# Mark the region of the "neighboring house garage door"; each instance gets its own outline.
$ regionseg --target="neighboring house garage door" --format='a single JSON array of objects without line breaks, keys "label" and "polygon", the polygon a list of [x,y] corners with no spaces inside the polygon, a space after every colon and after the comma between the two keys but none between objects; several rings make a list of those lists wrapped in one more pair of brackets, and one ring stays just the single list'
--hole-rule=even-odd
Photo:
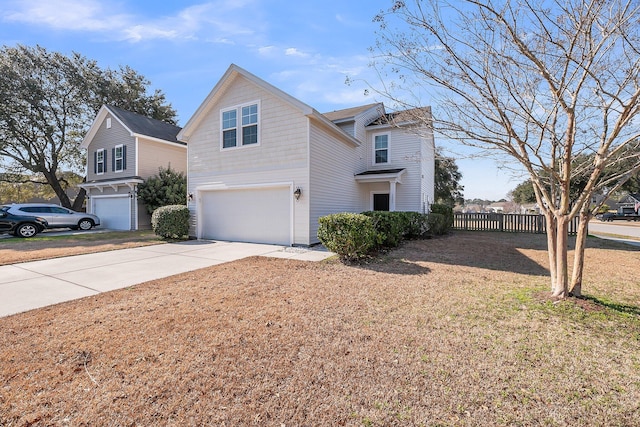
[{"label": "neighboring house garage door", "polygon": [[131,230],[130,198],[127,196],[125,197],[107,197],[103,198],[95,197],[91,199],[93,203],[93,213],[97,215],[101,221],[101,228],[105,228],[115,230]]},{"label": "neighboring house garage door", "polygon": [[291,202],[292,198],[290,186],[281,187],[263,187],[257,188],[205,191],[201,192],[201,236],[204,239],[249,242],[291,245]]}]

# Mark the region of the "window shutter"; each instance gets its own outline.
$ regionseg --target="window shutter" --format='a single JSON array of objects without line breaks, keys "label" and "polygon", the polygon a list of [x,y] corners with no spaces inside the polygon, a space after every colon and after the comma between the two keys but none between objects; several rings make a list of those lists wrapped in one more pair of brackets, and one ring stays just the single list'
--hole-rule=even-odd
[{"label": "window shutter", "polygon": [[97,174],[97,151],[94,151],[94,174]]},{"label": "window shutter", "polygon": [[112,171],[115,171],[115,148],[112,148]]},{"label": "window shutter", "polygon": [[108,150],[104,149],[103,150],[103,172],[106,173],[107,171],[107,164],[108,166],[107,160],[107,156]]},{"label": "window shutter", "polygon": [[126,170],[126,145],[123,145],[122,150],[122,169],[125,170]]}]

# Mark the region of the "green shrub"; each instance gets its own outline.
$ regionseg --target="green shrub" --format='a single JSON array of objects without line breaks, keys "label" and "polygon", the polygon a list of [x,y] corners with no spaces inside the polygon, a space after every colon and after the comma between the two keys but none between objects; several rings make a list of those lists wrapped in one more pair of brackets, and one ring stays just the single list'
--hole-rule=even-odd
[{"label": "green shrub", "polygon": [[166,168],[160,167],[157,175],[148,178],[138,186],[138,198],[144,203],[149,214],[152,214],[160,206],[186,204],[187,198],[187,180],[185,174],[174,170],[170,167]]},{"label": "green shrub", "polygon": [[405,228],[403,218],[399,215],[399,212],[377,211],[369,211],[361,213],[371,218],[377,234],[376,238],[376,242],[379,247],[386,247],[390,248],[397,247],[404,238],[404,230]]},{"label": "green shrub", "polygon": [[368,211],[362,213],[372,218],[378,235],[377,242],[379,246],[392,248],[398,246],[404,239],[420,237],[424,236],[428,230],[427,215],[416,212],[404,212],[396,211],[392,212],[384,211]]},{"label": "green shrub", "polygon": [[157,208],[152,215],[151,221],[152,227],[156,235],[160,236],[166,239],[178,239],[188,237],[190,213],[186,205],[169,205]]},{"label": "green shrub", "polygon": [[397,212],[402,218],[404,230],[404,238],[415,238],[424,237],[428,232],[429,228],[428,219],[428,215],[417,212]]},{"label": "green shrub", "polygon": [[318,238],[327,249],[338,254],[342,260],[355,261],[364,258],[376,247],[377,239],[377,233],[372,218],[361,214],[347,213],[339,213],[325,216],[319,218]]},{"label": "green shrub", "polygon": [[447,226],[447,221],[444,215],[437,213],[431,213],[427,214],[428,232],[431,235],[442,235],[447,233],[450,227]]},{"label": "green shrub", "polygon": [[430,212],[443,215],[445,222],[446,230],[445,232],[449,230],[453,226],[454,222],[454,213],[452,208],[446,205],[440,204],[432,204],[430,208]]}]

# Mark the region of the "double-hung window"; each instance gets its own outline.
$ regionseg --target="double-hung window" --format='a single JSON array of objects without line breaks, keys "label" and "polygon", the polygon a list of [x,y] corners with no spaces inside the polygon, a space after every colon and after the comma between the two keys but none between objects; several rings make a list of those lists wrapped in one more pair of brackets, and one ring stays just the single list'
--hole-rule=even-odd
[{"label": "double-hung window", "polygon": [[103,174],[105,171],[105,151],[104,149],[100,149],[96,151],[95,170],[96,174]]},{"label": "double-hung window", "polygon": [[124,150],[123,145],[119,145],[114,148],[114,171],[116,172],[120,172],[124,170]]},{"label": "double-hung window", "polygon": [[374,136],[374,164],[384,164],[389,163],[389,134],[380,134]]},{"label": "double-hung window", "polygon": [[225,110],[221,112],[222,132],[222,149],[232,148],[253,145],[259,143],[259,134],[258,130],[259,116],[259,106],[257,102],[252,104],[244,105]]}]

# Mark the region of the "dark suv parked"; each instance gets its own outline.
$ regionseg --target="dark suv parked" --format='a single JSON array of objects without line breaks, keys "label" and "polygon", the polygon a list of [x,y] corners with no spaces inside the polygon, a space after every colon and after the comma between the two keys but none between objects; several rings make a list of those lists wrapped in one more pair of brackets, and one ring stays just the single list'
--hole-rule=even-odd
[{"label": "dark suv parked", "polygon": [[47,228],[48,224],[44,218],[31,216],[19,215],[15,215],[7,211],[6,207],[5,208],[0,209],[0,233],[9,233],[16,236],[25,238],[32,237],[46,228]]}]

